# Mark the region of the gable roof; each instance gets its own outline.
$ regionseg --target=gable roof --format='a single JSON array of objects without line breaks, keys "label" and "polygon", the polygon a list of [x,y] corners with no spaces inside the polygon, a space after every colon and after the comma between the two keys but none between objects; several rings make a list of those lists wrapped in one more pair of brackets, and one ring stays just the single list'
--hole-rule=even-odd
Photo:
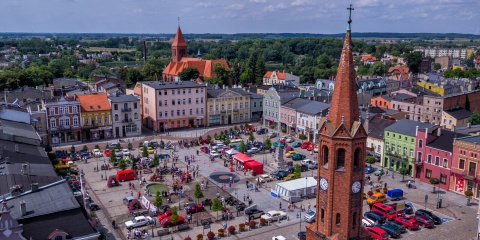
[{"label": "gable roof", "polygon": [[215,63],[219,63],[229,70],[228,62],[224,59],[210,60],[204,60],[197,58],[190,58],[184,57],[178,62],[170,62],[167,66],[162,73],[168,75],[172,75],[177,76],[184,68],[191,67],[196,68],[199,72],[200,77],[215,77],[214,69]]},{"label": "gable roof", "polygon": [[135,102],[140,100],[135,96],[131,94],[128,95],[123,95],[115,97],[112,96],[107,98],[112,102]]},{"label": "gable roof", "polygon": [[187,47],[187,44],[185,40],[182,32],[180,26],[178,26],[176,34],[174,40],[172,44],[172,47],[181,46],[183,47]]},{"label": "gable roof", "polygon": [[376,116],[369,120],[368,138],[369,137],[370,137],[383,140],[384,130],[388,127],[394,124],[397,121],[390,119],[382,118],[382,116],[380,115],[376,115]]},{"label": "gable roof", "polygon": [[284,103],[281,103],[281,107],[283,107],[296,110],[305,105],[311,102],[311,100],[300,98],[296,98],[292,100]]},{"label": "gable roof", "polygon": [[419,129],[431,128],[435,126],[434,124],[418,122],[407,119],[402,119],[400,120],[386,128],[385,127],[385,131],[390,131],[410,136],[416,136],[416,128],[418,125]]},{"label": "gable roof", "polygon": [[107,111],[111,110],[111,107],[107,97],[106,93],[101,94],[99,93],[95,93],[93,94],[77,95],[77,100],[80,102],[81,106],[81,111],[89,112],[100,111]]},{"label": "gable roof", "polygon": [[311,101],[297,109],[297,111],[312,115],[319,115],[321,112],[323,116],[327,116],[325,115],[328,114],[328,109],[329,111],[330,104],[320,102],[316,101]]},{"label": "gable roof", "polygon": [[216,98],[220,96],[220,95],[229,91],[232,92],[239,94],[242,96],[247,96],[252,94],[242,89],[236,88],[232,88],[230,89],[213,89],[207,90],[207,98]]},{"label": "gable roof", "polygon": [[465,118],[469,118],[472,114],[473,113],[462,108],[458,108],[456,109],[448,110],[444,110],[445,113],[449,115],[458,120],[465,119]]},{"label": "gable roof", "polygon": [[448,152],[452,152],[453,148],[453,142],[455,138],[459,138],[469,136],[467,135],[450,131],[439,128],[432,134],[438,134],[439,130],[441,135],[437,137],[432,141],[426,144],[428,146],[426,147],[431,147],[437,149],[443,150]]}]

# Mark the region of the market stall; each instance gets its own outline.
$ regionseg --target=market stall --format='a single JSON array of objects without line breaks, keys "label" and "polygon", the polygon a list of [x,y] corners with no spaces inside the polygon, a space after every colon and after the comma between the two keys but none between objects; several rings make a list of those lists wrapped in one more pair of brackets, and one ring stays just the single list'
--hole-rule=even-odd
[{"label": "market stall", "polygon": [[250,171],[254,172],[253,171],[258,175],[259,174],[263,174],[264,172],[263,167],[264,167],[262,163],[255,161],[249,161],[244,164],[246,170],[250,172]]},{"label": "market stall", "polygon": [[300,201],[303,198],[305,198],[305,195],[314,195],[316,192],[317,180],[313,177],[308,177],[304,178],[301,178],[284,182],[276,183],[275,190],[271,189],[271,195],[282,199],[286,201],[291,203]]}]

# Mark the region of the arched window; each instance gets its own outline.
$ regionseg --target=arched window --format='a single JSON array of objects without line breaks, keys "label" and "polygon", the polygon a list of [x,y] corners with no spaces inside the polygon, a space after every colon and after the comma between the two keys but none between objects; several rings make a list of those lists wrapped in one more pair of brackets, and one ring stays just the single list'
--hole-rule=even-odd
[{"label": "arched window", "polygon": [[324,222],[324,210],[322,207],[321,212],[321,221]]},{"label": "arched window", "polygon": [[336,216],[336,221],[335,221],[338,226],[340,223],[340,213],[337,213]]},{"label": "arched window", "polygon": [[355,211],[353,214],[352,225],[352,229],[355,229],[357,224],[357,215]]},{"label": "arched window", "polygon": [[344,169],[345,159],[345,149],[341,148],[339,150],[338,148],[337,155],[337,168],[338,170],[342,170]]},{"label": "arched window", "polygon": [[138,114],[136,113],[134,113],[134,119],[138,119]]},{"label": "arched window", "polygon": [[325,168],[328,168],[329,151],[329,148],[326,146],[324,146],[322,147],[323,151],[323,164]]},{"label": "arched window", "polygon": [[118,114],[115,114],[114,119],[115,117],[115,121],[118,121],[118,117],[119,119]]},{"label": "arched window", "polygon": [[360,148],[357,148],[355,151],[354,156],[353,167],[354,171],[357,171],[359,169],[360,161],[360,157],[361,153]]}]

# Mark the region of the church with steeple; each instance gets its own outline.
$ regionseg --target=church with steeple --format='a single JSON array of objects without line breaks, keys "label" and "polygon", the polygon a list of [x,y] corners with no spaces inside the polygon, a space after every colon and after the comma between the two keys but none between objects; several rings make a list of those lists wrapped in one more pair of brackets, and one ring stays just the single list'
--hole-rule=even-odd
[{"label": "church with steeple", "polygon": [[223,65],[227,69],[229,69],[228,63],[225,59],[213,60],[203,60],[199,54],[196,58],[188,58],[188,47],[182,32],[180,26],[178,26],[176,34],[172,44],[172,59],[171,61],[162,72],[162,77],[163,81],[176,81],[180,80],[178,76],[180,72],[184,69],[188,67],[192,67],[196,68],[199,72],[199,77],[195,81],[199,82],[203,82],[207,78],[215,77],[214,68],[215,64],[219,63]]},{"label": "church with steeple", "polygon": [[351,29],[351,12],[353,8],[349,6],[350,16],[340,60],[331,104],[328,115],[320,120],[318,132],[319,132],[318,174],[319,178],[316,200],[316,221],[307,226],[307,240],[326,239],[337,239],[341,240],[358,239],[371,239],[369,235],[362,227],[362,211],[363,207],[362,196],[364,184],[364,169],[365,165],[367,132],[364,126],[367,120],[362,120],[360,116],[356,91],[355,74],[352,52]]}]

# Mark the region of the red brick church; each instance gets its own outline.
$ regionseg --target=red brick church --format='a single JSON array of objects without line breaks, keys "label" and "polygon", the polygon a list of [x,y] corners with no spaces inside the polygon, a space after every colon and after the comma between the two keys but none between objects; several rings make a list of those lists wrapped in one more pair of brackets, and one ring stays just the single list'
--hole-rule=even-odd
[{"label": "red brick church", "polygon": [[215,73],[213,72],[215,64],[218,63],[222,64],[226,69],[229,69],[227,61],[223,59],[217,60],[202,60],[200,57],[196,58],[191,58],[187,57],[187,44],[185,40],[182,32],[179,25],[174,40],[172,44],[172,60],[163,71],[162,75],[163,81],[173,81],[177,80],[178,74],[184,69],[188,67],[193,67],[198,69],[199,73],[199,77],[197,81],[203,82],[204,78],[214,77]]}]

